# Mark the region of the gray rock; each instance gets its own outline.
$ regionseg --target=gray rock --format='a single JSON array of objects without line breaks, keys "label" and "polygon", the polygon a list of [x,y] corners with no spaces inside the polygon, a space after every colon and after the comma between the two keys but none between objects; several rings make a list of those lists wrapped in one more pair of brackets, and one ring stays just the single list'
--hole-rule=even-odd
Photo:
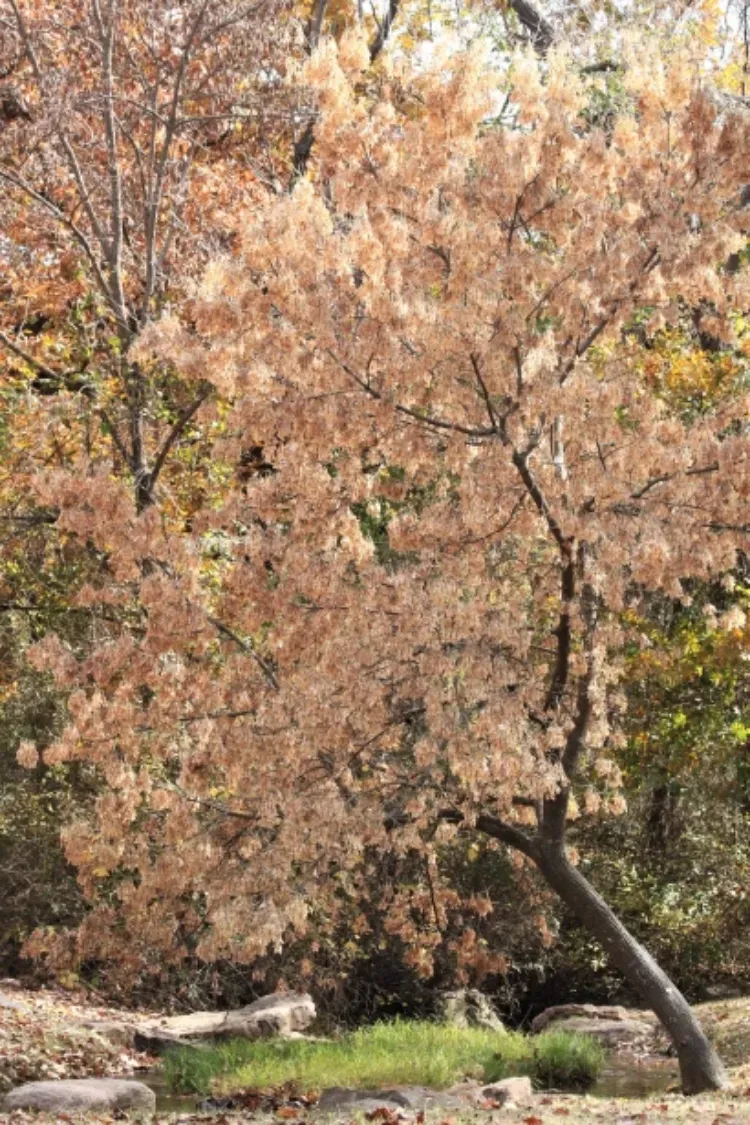
[{"label": "gray rock", "polygon": [[31,1082],[10,1091],[3,1100],[3,1108],[7,1111],[28,1109],[52,1113],[61,1113],[73,1111],[125,1111],[153,1113],[155,1109],[155,1095],[145,1084],[132,1080],[105,1078],[89,1078]]},{"label": "gray rock", "polygon": [[146,1027],[136,1027],[134,1034],[134,1046],[136,1050],[157,1055],[164,1053],[167,1049],[181,1045],[188,1046],[194,1046],[195,1042],[186,1037],[171,1033],[154,1025]]},{"label": "gray rock", "polygon": [[281,993],[264,997],[243,1008],[226,1013],[226,1019],[218,1032],[221,1036],[230,1037],[260,1038],[276,1036],[285,1036],[295,1033],[303,1032],[316,1019],[316,1010],[311,995],[304,993]]},{"label": "gray rock", "polygon": [[487,996],[477,989],[459,989],[438,994],[437,1010],[440,1021],[462,1028],[471,1027],[479,1027],[504,1033],[505,1029]]},{"label": "gray rock", "polygon": [[500,1102],[502,1106],[508,1103],[526,1103],[533,1099],[534,1094],[530,1078],[525,1076],[518,1076],[504,1079],[486,1086],[482,1090],[482,1094],[486,1099]]},{"label": "gray rock", "polygon": [[361,1113],[370,1113],[380,1108],[385,1108],[392,1112],[403,1112],[406,1107],[401,1101],[395,1101],[388,1095],[392,1092],[386,1091],[380,1092],[376,1090],[354,1090],[339,1088],[331,1088],[323,1091],[316,1107],[319,1112],[326,1113],[331,1113],[343,1110]]},{"label": "gray rock", "polygon": [[632,1021],[655,1021],[655,1017],[645,1011],[630,1009],[620,1006],[585,1004],[565,1004],[547,1008],[534,1018],[531,1025],[532,1032],[537,1033],[553,1022],[557,1022],[575,1017],[621,1022]]},{"label": "gray rock", "polygon": [[652,1050],[659,1025],[654,1014],[646,1011],[614,1006],[583,1004],[570,1004],[552,1007],[539,1014],[533,1021],[531,1027],[533,1032],[538,1032],[551,1025],[557,1028],[589,1035],[599,1040],[608,1050],[623,1051],[646,1048]]},{"label": "gray rock", "polygon": [[622,1021],[580,1017],[572,1017],[565,1020],[556,1021],[554,1027],[568,1031],[588,1035],[596,1039],[606,1048],[613,1051],[633,1049],[645,1046],[654,1038],[655,1030],[654,1024],[645,1021],[632,1019]]},{"label": "gray rock", "polygon": [[448,1090],[436,1090],[425,1087],[401,1087],[382,1089],[357,1089],[333,1087],[323,1091],[316,1108],[323,1112],[335,1112],[341,1110],[361,1112],[370,1112],[377,1107],[413,1112],[433,1109],[443,1111],[466,1111],[474,1107],[481,1098],[480,1088],[474,1084],[463,1084]]},{"label": "gray rock", "polygon": [[159,1052],[173,1045],[194,1040],[234,1037],[254,1039],[277,1036],[283,1037],[301,1034],[316,1018],[316,1009],[312,999],[307,993],[278,993],[263,997],[249,1005],[233,1011],[199,1012],[147,1021],[136,1027],[134,1042],[138,1049]]}]

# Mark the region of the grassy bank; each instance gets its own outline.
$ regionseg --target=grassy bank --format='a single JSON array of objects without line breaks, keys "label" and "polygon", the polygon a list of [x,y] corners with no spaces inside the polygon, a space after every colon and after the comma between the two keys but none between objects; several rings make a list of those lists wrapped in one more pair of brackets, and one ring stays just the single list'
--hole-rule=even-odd
[{"label": "grassy bank", "polygon": [[373,1088],[408,1084],[443,1089],[469,1077],[489,1082],[511,1075],[529,1074],[539,1087],[584,1088],[594,1081],[605,1059],[601,1046],[588,1037],[554,1030],[532,1038],[513,1032],[502,1033],[421,1022],[395,1021],[367,1026],[333,1041],[319,1042],[273,1040],[258,1041],[236,1040],[204,1049],[184,1048],[168,1053],[164,1061],[166,1081],[175,1090],[205,1094],[214,1089],[266,1088],[293,1084],[305,1092],[333,1086]]}]

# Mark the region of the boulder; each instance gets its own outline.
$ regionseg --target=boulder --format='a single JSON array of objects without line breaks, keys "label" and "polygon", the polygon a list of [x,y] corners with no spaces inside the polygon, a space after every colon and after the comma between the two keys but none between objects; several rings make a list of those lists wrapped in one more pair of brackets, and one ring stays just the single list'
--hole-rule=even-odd
[{"label": "boulder", "polygon": [[197,1040],[232,1037],[252,1039],[277,1036],[298,1036],[316,1019],[316,1009],[312,999],[307,993],[276,993],[263,997],[240,1009],[215,1012],[198,1012],[144,1022],[137,1027],[134,1038],[137,1049],[160,1052],[172,1046]]},{"label": "boulder", "polygon": [[483,1097],[489,1100],[496,1101],[503,1105],[510,1103],[516,1104],[521,1103],[526,1103],[533,1099],[533,1088],[530,1078],[526,1076],[517,1076],[504,1079],[483,1087],[482,1092]]},{"label": "boulder", "polygon": [[311,995],[304,993],[280,993],[264,997],[243,1008],[226,1013],[226,1019],[218,1031],[219,1036],[228,1037],[260,1038],[278,1036],[286,1036],[304,1031],[315,1020],[316,1010]]},{"label": "boulder", "polygon": [[598,1040],[607,1050],[619,1051],[645,1048],[653,1040],[655,1032],[654,1024],[641,1020],[631,1019],[622,1021],[579,1017],[572,1017],[568,1019],[555,1022],[554,1027],[581,1034],[588,1035]]},{"label": "boulder", "polygon": [[10,1091],[3,1100],[3,1108],[9,1112],[15,1110],[33,1110],[50,1113],[87,1112],[91,1111],[153,1113],[155,1109],[155,1095],[149,1087],[139,1081],[107,1078],[89,1078],[31,1082]]},{"label": "boulder", "polygon": [[572,1004],[554,1006],[546,1009],[534,1018],[531,1025],[532,1032],[537,1033],[552,1023],[576,1017],[622,1022],[635,1020],[640,1021],[655,1021],[655,1017],[644,1011],[629,1009],[622,1006],[583,1004]]},{"label": "boulder", "polygon": [[607,1050],[617,1051],[640,1050],[652,1046],[658,1024],[654,1015],[645,1011],[628,1009],[618,1006],[600,1006],[589,1004],[570,1004],[553,1007],[545,1010],[532,1021],[531,1030],[536,1033],[550,1026],[572,1032],[589,1035],[599,1040]]},{"label": "boulder", "polygon": [[461,989],[438,993],[437,1010],[440,1021],[462,1028],[471,1027],[478,1027],[500,1032],[504,1032],[505,1028],[487,996],[477,989]]}]

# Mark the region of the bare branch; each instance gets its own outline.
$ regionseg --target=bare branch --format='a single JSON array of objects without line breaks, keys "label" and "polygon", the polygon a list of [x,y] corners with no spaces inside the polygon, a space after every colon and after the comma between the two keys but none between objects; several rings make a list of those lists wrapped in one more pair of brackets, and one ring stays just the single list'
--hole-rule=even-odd
[{"label": "bare branch", "polygon": [[533,45],[537,52],[543,55],[548,51],[554,42],[555,36],[552,26],[527,0],[509,0],[510,5],[524,28],[528,31]]},{"label": "bare branch", "polygon": [[228,626],[213,616],[209,616],[207,620],[223,635],[234,642],[240,649],[250,655],[256,662],[266,678],[275,691],[280,691],[280,685],[272,667],[257,651],[251,641],[245,640]]},{"label": "bare branch", "polygon": [[67,216],[64,211],[21,177],[10,171],[5,167],[0,167],[0,180],[4,180],[12,186],[23,192],[30,198],[41,205],[55,220],[68,229],[85,254],[93,270],[95,278],[101,292],[112,308],[116,310],[116,301],[105,278],[90,242],[85,234],[72,219]]},{"label": "bare branch", "polygon": [[0,341],[12,352],[28,364],[36,369],[42,375],[49,379],[61,381],[66,377],[62,373],[55,371],[42,362],[36,359],[29,353],[8,336],[4,332],[0,331]]},{"label": "bare branch", "polygon": [[149,488],[153,489],[155,485],[169,453],[184,431],[186,426],[213,391],[213,387],[209,383],[194,401],[184,408],[176,420],[163,443],[149,474]]},{"label": "bare branch", "polygon": [[[397,412],[408,416],[429,427],[444,431],[450,431],[477,438],[485,438],[494,436],[497,432],[496,427],[485,428],[469,427],[457,422],[453,422],[435,417],[422,412],[417,409],[396,403],[392,408]],[[328,348],[327,353],[355,382],[359,387],[376,400],[382,400],[382,395],[347,364],[338,357]]]},{"label": "bare branch", "polygon": [[[481,814],[476,818],[475,825],[476,829],[482,833],[496,839],[530,857],[533,855],[533,841],[521,829],[509,824],[490,814]],[[458,809],[445,809],[438,812],[438,820],[459,825],[465,824],[465,817]]]},{"label": "bare branch", "polygon": [[389,0],[388,8],[380,24],[375,38],[370,46],[370,61],[374,63],[382,51],[390,34],[393,24],[398,14],[400,6],[400,0]]},{"label": "bare branch", "polygon": [[312,52],[317,47],[320,37],[322,29],[324,17],[328,2],[328,0],[316,0],[308,23],[307,34],[309,48]]}]

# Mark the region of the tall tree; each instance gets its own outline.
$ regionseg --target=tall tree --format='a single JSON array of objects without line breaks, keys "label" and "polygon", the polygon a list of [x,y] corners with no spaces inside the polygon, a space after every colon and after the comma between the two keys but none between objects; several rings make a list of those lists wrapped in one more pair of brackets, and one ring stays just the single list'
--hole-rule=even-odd
[{"label": "tall tree", "polygon": [[[87,955],[138,958],[140,942],[248,961],[291,929],[304,932],[309,903],[360,890],[372,848],[430,855],[457,831],[478,833],[518,852],[581,918],[673,1036],[686,1093],[725,1085],[725,1072],[680,993],[584,878],[566,847],[566,824],[577,800],[623,807],[610,748],[621,742],[620,613],[634,589],[682,594],[681,579],[722,574],[747,538],[748,442],[736,399],[690,422],[671,415],[609,341],[644,306],[655,321],[672,313],[676,300],[712,302],[718,332],[725,309],[747,301],[746,274],[716,267],[743,242],[739,186],[748,179],[748,121],[718,110],[701,86],[697,61],[679,55],[667,63],[644,43],[625,71],[626,107],[603,131],[586,125],[586,92],[562,53],[549,55],[543,75],[532,54],[515,57],[511,71],[513,124],[486,124],[499,99],[497,79],[475,53],[436,60],[435,70],[370,101],[355,88],[370,58],[367,43],[352,34],[321,45],[306,68],[322,107],[315,138],[320,187],[303,178],[290,196],[266,197],[249,212],[235,254],[211,265],[199,294],[130,349],[132,363],[169,359],[187,380],[209,380],[231,405],[215,461],[243,465],[223,501],[206,507],[179,536],[106,473],[51,471],[35,481],[39,501],[58,507],[60,528],[95,544],[107,566],[78,600],[129,606],[138,623],[81,662],[53,636],[38,644],[33,660],[70,690],[70,725],[46,760],[85,759],[99,765],[108,785],[93,822],[69,828],[66,847],[95,906],[74,941]],[[405,910],[400,919],[408,940],[419,943],[420,933]],[[263,436],[265,461],[247,449],[251,434]],[[130,940],[117,946],[124,918]]]}]

